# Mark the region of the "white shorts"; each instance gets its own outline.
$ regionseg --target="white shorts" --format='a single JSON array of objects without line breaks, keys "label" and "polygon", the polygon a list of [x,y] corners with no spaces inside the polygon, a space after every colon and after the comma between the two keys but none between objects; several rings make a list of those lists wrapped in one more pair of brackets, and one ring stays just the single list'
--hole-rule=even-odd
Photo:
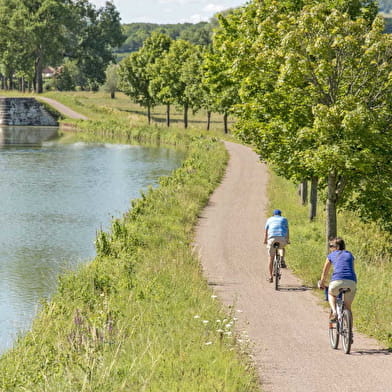
[{"label": "white shorts", "polygon": [[329,285],[328,292],[332,295],[336,297],[339,293],[340,288],[349,288],[350,290],[349,292],[345,293],[346,300],[353,301],[356,291],[356,282],[351,280],[334,280],[329,283]]},{"label": "white shorts", "polygon": [[275,242],[279,243],[279,249],[283,249],[287,244],[287,239],[286,237],[278,236],[276,237],[272,237],[268,239],[267,244],[267,249],[270,256],[274,256],[275,252],[273,245]]}]

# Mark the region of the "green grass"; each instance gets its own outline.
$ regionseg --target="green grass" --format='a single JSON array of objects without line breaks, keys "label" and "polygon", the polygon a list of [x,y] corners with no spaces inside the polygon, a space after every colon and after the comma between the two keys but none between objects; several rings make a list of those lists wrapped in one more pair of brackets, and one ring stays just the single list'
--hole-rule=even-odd
[{"label": "green grass", "polygon": [[[355,266],[358,278],[358,290],[353,306],[355,325],[358,330],[378,339],[392,350],[392,286],[389,281],[392,273],[391,248],[391,235],[381,231],[373,224],[363,224],[353,213],[341,212],[338,216],[338,234],[345,239],[347,248],[353,253],[356,258]],[[326,256],[325,239],[325,223],[324,205],[318,204],[318,216],[314,222],[309,222],[307,218],[308,214],[307,207],[301,205],[295,186],[281,178],[272,174],[269,186],[270,209],[280,207],[289,220],[291,243],[288,248],[287,258],[289,267],[308,285],[315,287],[320,276]],[[321,297],[321,292],[317,290],[316,294]]]},{"label": "green grass", "polygon": [[[107,118],[108,115],[118,114],[122,117],[126,117],[129,123],[133,126],[143,126],[147,125],[147,113],[146,109],[137,104],[133,103],[130,98],[122,93],[116,93],[116,99],[110,99],[108,93],[98,92],[94,93],[88,92],[69,92],[65,93],[53,92],[46,92],[45,96],[58,100],[70,107],[76,111],[81,113],[92,119],[101,120]],[[205,130],[207,117],[206,112],[202,110],[196,113],[189,112],[189,129]],[[151,109],[152,125],[159,127],[166,128],[166,106],[158,106]],[[182,109],[177,108],[173,105],[171,108],[171,129],[176,128],[183,129],[183,114]],[[213,112],[211,120],[211,132],[223,133],[223,116]]]},{"label": "green grass", "polygon": [[[78,133],[85,140],[105,140],[109,142],[145,142],[180,146],[187,149],[187,156],[181,167],[170,176],[162,178],[158,188],[150,189],[132,203],[132,209],[121,218],[114,220],[110,232],[98,232],[96,241],[97,257],[77,271],[67,273],[61,277],[57,291],[49,302],[45,303],[30,332],[20,338],[12,349],[0,358],[0,391],[111,391],[209,391],[258,391],[259,384],[247,353],[247,347],[239,344],[233,330],[234,320],[214,298],[202,274],[198,259],[192,250],[193,230],[199,214],[223,176],[228,156],[223,144],[215,137],[205,137],[201,132],[141,126],[130,128],[128,118],[119,115],[120,111],[117,107],[114,112],[87,122],[74,122],[86,131]],[[90,102],[84,114],[94,113],[94,107]],[[63,96],[62,102],[75,99]]]}]

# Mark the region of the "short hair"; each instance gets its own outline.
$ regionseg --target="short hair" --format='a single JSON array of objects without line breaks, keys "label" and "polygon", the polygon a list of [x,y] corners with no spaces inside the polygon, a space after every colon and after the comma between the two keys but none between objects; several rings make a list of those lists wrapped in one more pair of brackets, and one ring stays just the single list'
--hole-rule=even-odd
[{"label": "short hair", "polygon": [[329,240],[329,243],[333,245],[336,249],[341,250],[345,250],[345,241],[340,237],[334,237]]}]

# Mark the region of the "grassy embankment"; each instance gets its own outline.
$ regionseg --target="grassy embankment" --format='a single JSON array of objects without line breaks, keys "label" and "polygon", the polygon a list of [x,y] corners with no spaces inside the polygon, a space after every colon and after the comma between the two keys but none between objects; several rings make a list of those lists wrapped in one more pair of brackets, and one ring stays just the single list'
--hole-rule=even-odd
[{"label": "grassy embankment", "polygon": [[159,187],[148,191],[132,203],[132,209],[120,219],[114,220],[110,232],[98,234],[96,242],[98,257],[75,272],[69,272],[60,279],[58,290],[49,303],[45,303],[30,332],[20,339],[12,350],[0,358],[0,391],[111,391],[255,391],[260,389],[253,369],[249,363],[245,346],[240,345],[233,333],[234,318],[223,310],[202,277],[198,260],[192,249],[193,230],[198,214],[221,179],[227,160],[227,152],[215,137],[201,137],[200,132],[171,130],[132,126],[132,117],[115,108],[97,108],[87,97],[73,105],[76,97],[64,97],[61,101],[92,118],[93,113],[104,113],[100,122],[98,114],[85,128],[89,130],[80,134],[86,140],[104,140],[108,142],[144,141],[178,145],[187,148],[187,157],[182,166],[169,177],[162,178]]},{"label": "grassy embankment", "polygon": [[[391,245],[392,236],[382,232],[374,225],[361,223],[357,217],[350,213],[340,213],[338,217],[338,233],[345,239],[348,250],[352,251],[356,258],[356,270],[358,277],[358,289],[353,308],[355,326],[361,331],[380,340],[390,349],[392,349],[392,291],[391,278],[392,274]],[[288,266],[309,285],[315,286],[321,274],[322,267],[325,261],[325,217],[323,205],[319,203],[319,210],[317,219],[311,223],[307,220],[307,207],[301,206],[297,194],[295,185],[273,175],[269,187],[271,210],[272,206],[280,206],[289,220],[291,233],[291,244],[288,248]]]}]

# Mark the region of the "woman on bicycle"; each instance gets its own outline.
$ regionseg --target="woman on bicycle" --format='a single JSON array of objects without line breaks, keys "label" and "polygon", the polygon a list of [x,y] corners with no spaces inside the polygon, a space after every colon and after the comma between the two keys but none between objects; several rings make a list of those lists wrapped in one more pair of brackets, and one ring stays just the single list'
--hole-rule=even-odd
[{"label": "woman on bicycle", "polygon": [[336,320],[336,298],[339,294],[339,290],[343,288],[348,288],[351,290],[345,294],[345,307],[351,311],[351,305],[354,299],[356,291],[357,279],[354,268],[354,257],[351,252],[345,250],[345,243],[343,239],[339,237],[329,240],[329,245],[330,251],[325,262],[319,284],[320,288],[326,287],[326,280],[331,266],[333,266],[333,274],[332,274],[328,289],[328,299],[331,309],[331,320]]}]

